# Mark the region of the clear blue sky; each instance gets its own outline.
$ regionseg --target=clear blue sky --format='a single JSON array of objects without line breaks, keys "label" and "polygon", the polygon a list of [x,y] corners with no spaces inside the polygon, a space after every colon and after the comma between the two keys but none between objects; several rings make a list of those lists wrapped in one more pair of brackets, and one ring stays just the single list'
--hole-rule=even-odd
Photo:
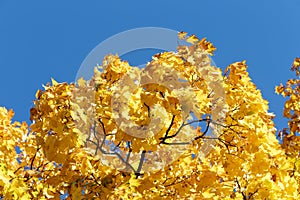
[{"label": "clear blue sky", "polygon": [[[152,26],[164,27],[176,30],[182,30],[200,37],[206,37],[215,44],[218,49],[213,59],[217,65],[223,69],[232,62],[247,60],[251,77],[263,94],[264,98],[270,101],[270,111],[277,115],[275,122],[278,128],[285,126],[284,121],[281,117],[284,99],[274,93],[274,86],[285,81],[293,75],[289,70],[294,57],[300,56],[300,0],[238,0],[172,1],[99,1],[94,0],[84,1],[57,0],[45,1],[30,0],[26,1],[0,0],[0,66],[1,70],[0,87],[0,106],[14,109],[16,113],[15,120],[28,121],[29,111],[37,89],[48,82],[52,76],[59,81],[72,82],[83,60],[92,49],[102,41],[113,35],[126,30],[139,27]],[[137,60],[148,60],[150,51],[136,56],[136,60],[130,60],[131,63],[136,64]]]}]

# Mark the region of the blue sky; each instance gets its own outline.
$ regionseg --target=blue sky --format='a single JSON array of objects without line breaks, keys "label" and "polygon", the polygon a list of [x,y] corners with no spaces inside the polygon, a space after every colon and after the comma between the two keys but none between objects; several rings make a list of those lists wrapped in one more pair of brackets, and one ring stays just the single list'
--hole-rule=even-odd
[{"label": "blue sky", "polygon": [[[0,87],[0,106],[14,109],[16,113],[15,120],[29,121],[29,111],[37,89],[40,89],[42,84],[46,84],[53,77],[61,82],[65,81],[70,82],[74,81],[76,73],[87,54],[98,44],[114,34],[134,28],[152,26],[184,31],[195,34],[200,37],[206,37],[218,48],[213,58],[218,67],[224,68],[231,63],[243,60],[247,60],[251,77],[263,94],[264,98],[270,101],[270,111],[277,115],[275,120],[278,128],[283,128],[286,122],[281,118],[284,99],[274,93],[274,87],[292,77],[293,73],[289,69],[294,58],[300,55],[300,0],[272,0],[233,0],[219,1],[215,0],[197,1],[116,1],[112,0],[103,2],[94,0],[84,1],[55,0],[49,1],[27,0],[29,1],[0,0],[0,66],[1,70]],[[148,60],[153,51],[148,50],[133,56],[128,56],[130,63],[136,65]]]}]

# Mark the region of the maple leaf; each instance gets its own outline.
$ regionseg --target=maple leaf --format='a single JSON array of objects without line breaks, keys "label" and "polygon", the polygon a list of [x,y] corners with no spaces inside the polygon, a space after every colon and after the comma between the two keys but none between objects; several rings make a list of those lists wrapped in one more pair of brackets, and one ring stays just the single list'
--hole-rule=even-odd
[{"label": "maple leaf", "polygon": [[0,106],[0,198],[11,199],[60,199],[63,194],[69,199],[250,199],[299,199],[300,187],[300,165],[299,152],[300,148],[299,129],[300,100],[299,91],[299,73],[300,59],[296,57],[291,68],[297,76],[276,87],[276,92],[287,98],[284,108],[284,115],[288,120],[287,128],[280,132],[282,139],[280,144],[276,138],[276,129],[273,121],[274,115],[268,112],[268,102],[263,99],[261,92],[251,80],[245,60],[228,65],[223,76],[220,69],[212,65],[210,55],[217,49],[205,38],[199,39],[194,35],[188,36],[187,32],[179,32],[178,36],[180,40],[185,40],[191,44],[179,46],[177,52],[165,52],[155,55],[144,69],[133,67],[116,55],[107,55],[100,66],[95,67],[93,76],[90,80],[78,79],[77,84],[59,83],[53,79],[40,90],[36,92],[34,105],[30,110],[31,125],[12,121],[14,112]]}]

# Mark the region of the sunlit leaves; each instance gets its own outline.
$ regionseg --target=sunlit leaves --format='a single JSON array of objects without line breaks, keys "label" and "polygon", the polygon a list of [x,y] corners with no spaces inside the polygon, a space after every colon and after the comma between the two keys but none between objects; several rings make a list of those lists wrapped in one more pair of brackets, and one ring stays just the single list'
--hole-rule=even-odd
[{"label": "sunlit leaves", "polygon": [[[282,146],[285,151],[286,155],[288,156],[288,160],[291,162],[294,167],[289,171],[291,175],[295,177],[299,185],[300,181],[299,171],[300,173],[299,164],[300,140],[300,135],[299,137],[300,129],[300,79],[299,75],[300,59],[296,57],[292,65],[291,70],[295,72],[296,77],[293,79],[289,79],[285,85],[281,84],[275,88],[276,93],[281,95],[287,99],[284,106],[283,116],[288,119],[288,128],[285,128],[279,132],[279,136],[282,141]],[[300,192],[300,188],[298,186],[298,192]]]},{"label": "sunlit leaves", "polygon": [[[32,123],[29,129],[26,123],[12,122],[13,112],[0,107],[0,196],[9,199],[60,199],[63,194],[69,199],[295,199],[299,198],[300,169],[299,152],[300,148],[299,131],[299,77],[289,80],[286,85],[276,86],[276,92],[288,98],[284,107],[284,116],[289,119],[288,128],[281,132],[282,144],[276,139],[276,130],[273,122],[274,114],[268,112],[268,102],[262,98],[262,94],[251,81],[245,61],[233,63],[227,67],[223,76],[220,69],[214,66],[208,54],[212,55],[215,47],[204,38],[200,40],[196,36],[181,32],[178,39],[188,41],[191,46],[179,45],[177,52],[166,52],[154,55],[144,71],[132,66],[115,55],[107,55],[104,59],[102,65],[95,68],[93,77],[89,80],[79,79],[76,84],[59,83],[53,79],[43,89],[37,91],[34,107],[30,109],[30,119]],[[300,59],[296,58],[291,69],[299,76]],[[196,119],[192,121],[191,112]],[[184,149],[182,144],[188,144]]]}]

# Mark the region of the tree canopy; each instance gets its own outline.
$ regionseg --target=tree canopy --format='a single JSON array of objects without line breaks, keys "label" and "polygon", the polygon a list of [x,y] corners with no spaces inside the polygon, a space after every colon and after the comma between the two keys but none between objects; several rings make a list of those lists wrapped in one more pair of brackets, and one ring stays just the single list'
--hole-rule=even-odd
[{"label": "tree canopy", "polygon": [[51,84],[46,84],[43,90],[37,90],[34,107],[30,109],[31,124],[12,122],[14,112],[0,106],[0,198],[11,199],[193,199],[298,199],[300,190],[300,162],[299,158],[300,142],[299,136],[300,124],[300,58],[295,59],[291,69],[295,74],[295,78],[277,86],[275,92],[286,98],[283,115],[288,119],[287,127],[277,132],[273,120],[274,114],[268,112],[268,101],[262,98],[261,92],[251,80],[247,71],[246,61],[237,62],[230,65],[223,71],[211,63],[211,56],[216,48],[204,38],[200,40],[194,35],[189,36],[181,31],[179,38],[190,45],[179,45],[176,52],[165,52],[155,55],[144,69],[131,66],[116,55],[106,55],[101,66],[95,66],[93,77],[89,80],[80,79],[75,83],[59,83],[53,79]]}]

